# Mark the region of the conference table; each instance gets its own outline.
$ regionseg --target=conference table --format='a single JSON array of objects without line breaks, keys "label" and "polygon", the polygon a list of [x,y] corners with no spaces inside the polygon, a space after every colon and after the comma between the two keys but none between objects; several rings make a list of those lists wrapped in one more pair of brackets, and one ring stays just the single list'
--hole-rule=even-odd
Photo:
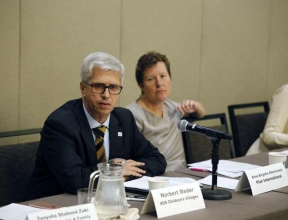
[{"label": "conference table", "polygon": [[[265,166],[269,165],[269,161],[268,154],[266,151],[265,153],[261,153],[253,155],[231,159],[231,161],[232,161],[247,163],[261,166]],[[212,173],[206,172],[202,172],[192,171],[188,168],[184,168],[186,169],[182,169],[175,172],[178,172],[184,174],[185,174],[202,178],[206,177]],[[286,193],[288,194],[288,187],[285,187],[275,190],[274,191]],[[287,150],[288,148],[284,148],[286,149],[276,150],[275,149],[275,153],[277,150],[278,152],[280,151]],[[235,178],[238,179],[240,178]],[[219,176],[221,176],[220,174]],[[288,217],[287,218],[288,220]]]},{"label": "conference table", "polygon": [[[204,200],[206,208],[203,209],[162,218],[164,220],[200,219],[206,220],[221,220],[225,219],[240,220],[248,219],[259,220],[274,219],[281,220],[288,219],[288,187],[284,187],[276,190],[254,196],[252,196],[251,190],[247,190],[240,192],[236,192],[233,190],[229,190],[232,194],[232,199],[228,200],[213,201],[211,200]],[[60,195],[52,196],[30,201],[23,202],[22,204],[29,204],[38,201],[46,202],[67,207],[70,206],[77,205],[77,196],[75,195],[62,194]],[[196,180],[198,180],[211,174],[211,173],[192,171],[188,168],[172,172],[167,172],[162,176],[177,177],[190,177]],[[231,159],[233,161],[243,162],[263,166],[268,165],[268,153],[261,153],[254,155]],[[157,219],[157,216],[156,212],[139,215],[141,220]],[[132,208],[138,208],[140,213],[144,202],[132,201],[128,201]]]}]

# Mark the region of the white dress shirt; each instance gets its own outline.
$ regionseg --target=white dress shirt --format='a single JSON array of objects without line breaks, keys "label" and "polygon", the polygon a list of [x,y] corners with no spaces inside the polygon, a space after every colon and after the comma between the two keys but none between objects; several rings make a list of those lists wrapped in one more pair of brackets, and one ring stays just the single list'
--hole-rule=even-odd
[{"label": "white dress shirt", "polygon": [[[93,136],[94,140],[95,143],[96,139],[96,138],[93,131],[92,130],[93,128],[98,127],[102,125],[103,125],[107,128],[104,137],[104,145],[105,153],[107,161],[109,160],[109,145],[110,147],[109,138],[109,130],[110,114],[109,115],[106,121],[102,124],[101,124],[92,117],[89,113],[85,107],[84,102],[83,104],[83,108],[87,119],[90,126],[91,132]],[[96,155],[95,156],[96,158]]]}]

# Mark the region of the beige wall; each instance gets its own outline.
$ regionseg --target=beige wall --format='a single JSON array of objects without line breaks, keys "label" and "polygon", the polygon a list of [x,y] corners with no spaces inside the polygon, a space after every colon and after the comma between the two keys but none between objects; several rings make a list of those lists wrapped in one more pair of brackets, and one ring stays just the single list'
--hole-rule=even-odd
[{"label": "beige wall", "polygon": [[[271,96],[275,89],[288,81],[288,1],[284,0],[140,0],[87,0],[83,1],[75,0],[64,1],[54,0],[0,0],[0,132],[4,131],[40,127],[51,112],[68,100],[80,97],[79,88],[79,67],[85,56],[94,51],[102,51],[110,53],[120,59],[125,66],[124,90],[120,97],[119,105],[124,107],[137,98],[140,93],[134,78],[134,69],[139,56],[150,50],[156,50],[166,54],[171,62],[173,86],[171,98],[176,101],[189,98],[201,101],[205,106],[208,114],[225,112],[228,120],[227,108],[228,104],[246,103],[266,100],[270,101]],[[16,138],[0,140],[0,144],[12,143]]]}]

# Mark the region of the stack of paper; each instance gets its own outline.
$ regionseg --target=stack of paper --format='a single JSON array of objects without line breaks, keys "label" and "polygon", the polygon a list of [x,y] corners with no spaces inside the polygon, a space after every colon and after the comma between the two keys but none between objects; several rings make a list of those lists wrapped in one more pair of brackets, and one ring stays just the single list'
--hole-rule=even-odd
[{"label": "stack of paper", "polygon": [[[228,178],[222,177],[217,176],[217,187],[219,187],[229,189],[235,190],[239,181],[239,180],[232,179]],[[212,175],[211,175],[207,176],[207,177],[200,180],[198,180],[198,182],[205,185],[210,185],[211,187],[212,183]]]},{"label": "stack of paper", "polygon": [[[217,173],[219,174],[233,178],[240,177],[244,171],[257,168],[261,166],[259,166],[250,164],[226,160],[219,160],[218,168]],[[187,166],[199,169],[202,169],[207,170],[212,172],[212,167],[211,160],[212,159],[196,163],[191,164],[187,164]]]},{"label": "stack of paper", "polygon": [[0,208],[0,219],[7,220],[25,220],[26,216],[31,213],[36,212],[44,211],[43,209],[35,208],[29,206],[12,203],[12,204],[5,206]]},{"label": "stack of paper", "polygon": [[[145,190],[149,191],[147,190],[149,190],[148,178],[150,177],[144,176],[141,178],[140,178],[130,181],[124,182],[124,185],[125,187],[134,188]],[[188,183],[192,183],[196,181],[192,178],[180,177],[166,177],[165,175],[165,178],[169,179],[169,186],[174,186]],[[162,177],[164,177],[163,175]]]},{"label": "stack of paper", "polygon": [[281,153],[286,154],[288,157],[288,150],[283,150],[285,151],[281,151]]}]

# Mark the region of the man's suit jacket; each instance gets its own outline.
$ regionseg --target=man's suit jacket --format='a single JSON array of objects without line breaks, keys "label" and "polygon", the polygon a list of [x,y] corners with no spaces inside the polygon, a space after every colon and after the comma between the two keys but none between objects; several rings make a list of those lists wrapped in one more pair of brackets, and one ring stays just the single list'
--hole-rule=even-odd
[{"label": "man's suit jacket", "polygon": [[[41,138],[35,164],[34,172],[33,172],[30,183],[27,188],[26,199],[32,199],[64,193],[75,194],[79,188],[88,188],[90,174],[97,169],[97,163],[95,143],[92,134],[88,121],[84,112],[82,99],[76,99],[68,102],[53,112],[46,120],[41,134]],[[132,113],[126,109],[117,107],[110,113],[109,136],[110,146],[109,155],[109,159],[116,158],[131,159],[146,163],[143,168],[148,176],[160,175],[165,172],[166,162],[164,157],[139,131]],[[122,136],[118,134],[122,131]]]}]

